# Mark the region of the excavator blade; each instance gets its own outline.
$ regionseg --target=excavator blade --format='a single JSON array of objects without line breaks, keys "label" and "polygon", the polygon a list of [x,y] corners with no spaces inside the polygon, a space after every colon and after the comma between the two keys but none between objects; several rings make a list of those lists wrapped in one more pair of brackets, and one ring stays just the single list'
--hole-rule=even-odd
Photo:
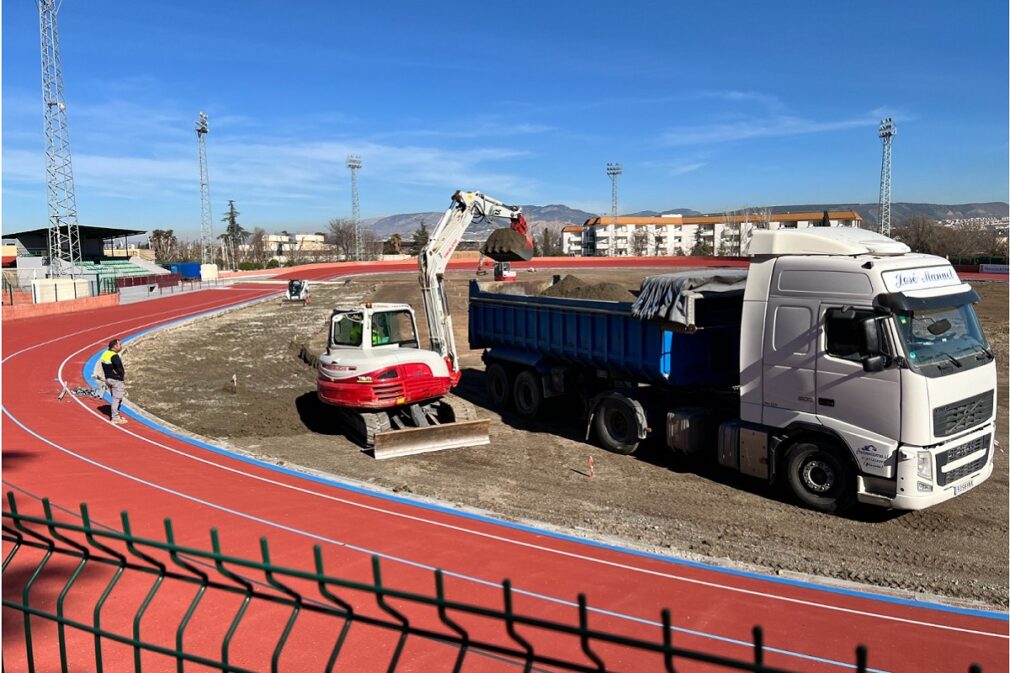
[{"label": "excavator blade", "polygon": [[384,459],[454,448],[486,445],[490,443],[489,432],[489,420],[460,421],[418,428],[411,428],[382,432],[375,435],[374,452],[374,459]]},{"label": "excavator blade", "polygon": [[534,252],[531,240],[511,228],[502,228],[496,230],[489,236],[481,250],[483,254],[497,262],[505,262],[528,261],[533,258]]}]

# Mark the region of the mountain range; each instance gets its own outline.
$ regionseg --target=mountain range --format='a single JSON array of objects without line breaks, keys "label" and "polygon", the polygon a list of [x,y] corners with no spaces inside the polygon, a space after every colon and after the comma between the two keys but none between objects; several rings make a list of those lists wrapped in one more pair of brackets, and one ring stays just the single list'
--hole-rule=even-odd
[{"label": "mountain range", "polygon": [[[1010,216],[1010,204],[1003,202],[952,204],[911,203],[896,202],[891,204],[891,221],[897,225],[914,216],[923,216],[932,220],[978,218],[1005,218]],[[523,205],[522,210],[535,235],[547,228],[555,230],[565,226],[582,225],[586,220],[600,215],[557,204],[543,206]],[[397,233],[407,240],[422,223],[430,230],[437,224],[443,213],[433,211],[393,215],[361,221],[363,225],[373,230],[379,237],[386,238]],[[864,226],[873,228],[877,223],[878,203],[822,203],[767,206],[773,213],[802,212],[829,210],[854,210],[862,217]],[[483,240],[495,229],[508,224],[500,220],[487,222],[474,222],[464,236],[464,240]],[[679,208],[661,211],[640,211],[620,215],[644,217],[677,214],[689,217],[707,214],[692,209]],[[723,213],[707,213],[715,216]],[[751,208],[752,213],[760,208]]]}]

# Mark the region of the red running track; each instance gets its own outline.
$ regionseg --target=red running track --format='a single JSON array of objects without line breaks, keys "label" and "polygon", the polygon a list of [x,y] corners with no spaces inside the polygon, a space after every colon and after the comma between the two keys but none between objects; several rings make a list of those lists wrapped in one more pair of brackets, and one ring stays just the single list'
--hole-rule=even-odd
[{"label": "red running track", "polygon": [[[645,638],[658,631],[660,610],[671,607],[676,644],[736,658],[748,658],[752,625],[759,623],[765,628],[766,663],[795,670],[838,671],[850,670],[856,642],[869,646],[871,671],[965,671],[972,662],[991,672],[1007,671],[1008,627],[1006,615],[931,606],[711,568],[590,543],[311,479],[219,453],[139,422],[112,427],[96,409],[103,403],[93,400],[56,401],[62,380],[77,386],[86,362],[113,336],[130,335],[203,312],[261,298],[277,291],[268,285],[247,284],[83,313],[17,321],[5,326],[3,337],[3,449],[5,490],[17,490],[23,509],[36,512],[27,495],[46,496],[73,512],[81,501],[88,503],[93,520],[116,526],[122,510],[130,511],[134,534],[163,540],[163,518],[172,518],[179,543],[206,549],[208,527],[220,529],[225,553],[258,559],[258,538],[268,536],[275,564],[311,569],[311,545],[322,545],[329,573],[361,581],[370,577],[370,554],[383,555],[386,584],[430,594],[432,567],[446,570],[448,598],[500,607],[500,580],[511,578],[519,611],[573,623],[577,593],[587,593],[593,627]],[[280,671],[320,670],[333,639],[302,627],[280,661]],[[394,640],[353,635],[341,670],[385,670]],[[282,622],[262,617],[240,636],[240,648],[251,667],[264,669]],[[450,670],[444,644],[409,644],[400,670]],[[26,670],[18,614],[4,610],[5,671]],[[355,272],[415,271],[412,263],[330,266],[284,274],[319,279]],[[190,649],[219,647],[224,627],[213,614],[200,616],[187,638]],[[123,599],[106,606],[107,621],[126,630],[146,587],[137,587],[134,601]],[[168,600],[144,619],[148,638],[163,624],[178,624],[179,602]],[[132,670],[132,650],[108,647],[105,670]],[[552,260],[551,267],[613,266],[616,260]],[[516,670],[514,666],[485,657],[463,670]],[[49,648],[36,647],[36,656],[55,663],[55,630],[49,630]],[[79,641],[83,672],[93,658],[87,638]],[[167,661],[145,657],[146,670],[168,670]],[[620,266],[657,267],[652,260],[620,260]],[[645,662],[624,659],[625,670],[644,670]],[[470,261],[452,267],[472,268]]]}]

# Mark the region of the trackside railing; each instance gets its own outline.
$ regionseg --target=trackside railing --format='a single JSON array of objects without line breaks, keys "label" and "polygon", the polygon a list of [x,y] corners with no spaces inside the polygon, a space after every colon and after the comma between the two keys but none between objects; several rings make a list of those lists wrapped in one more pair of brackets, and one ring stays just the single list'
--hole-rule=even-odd
[{"label": "trackside railing", "polygon": [[[283,657],[289,670],[310,671],[304,661],[292,668],[291,657],[306,656],[305,642],[313,643],[308,662],[327,672],[350,657],[355,670],[396,670],[424,650],[427,670],[483,670],[491,664],[498,670],[630,671],[673,671],[705,665],[703,669],[787,673],[764,663],[768,650],[760,627],[753,627],[749,659],[736,659],[675,644],[670,610],[662,611],[651,635],[641,624],[636,637],[591,627],[590,609],[581,593],[564,622],[522,613],[514,605],[523,598],[507,581],[486,590],[494,605],[448,599],[445,574],[434,570],[430,593],[417,593],[386,586],[379,557],[372,557],[367,580],[343,579],[327,573],[321,548],[316,544],[311,571],[273,564],[266,537],[259,540],[260,560],[224,554],[216,528],[210,530],[210,550],[178,544],[171,520],[164,519],[164,540],[144,539],[132,533],[129,515],[121,513],[121,531],[92,521],[86,504],[72,521],[57,520],[49,500],[42,500],[41,516],[20,513],[14,492],[7,492],[3,515],[3,607],[23,631],[24,652],[18,653],[5,621],[4,670],[57,670],[84,670],[127,669],[132,654],[133,670],[166,670],[171,663],[181,673],[189,662],[192,670],[277,671]],[[852,669],[868,671],[866,648],[855,647]],[[388,648],[376,648],[375,634],[385,635]],[[431,650],[442,657],[443,665],[431,666]],[[355,629],[370,635],[354,637]]]}]

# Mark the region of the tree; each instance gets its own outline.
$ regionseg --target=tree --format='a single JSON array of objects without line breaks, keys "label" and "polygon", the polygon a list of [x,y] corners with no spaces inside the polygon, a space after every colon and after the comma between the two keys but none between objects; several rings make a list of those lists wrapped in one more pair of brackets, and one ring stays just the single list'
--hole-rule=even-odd
[{"label": "tree", "polygon": [[361,230],[361,252],[363,260],[376,260],[382,252],[383,243],[374,231],[370,229]]},{"label": "tree", "polygon": [[563,252],[561,232],[547,227],[541,231],[540,239],[537,246],[540,255],[545,256],[561,256]]},{"label": "tree", "polygon": [[414,231],[412,235],[411,250],[412,254],[416,255],[420,254],[421,249],[427,244],[429,237],[429,232],[423,219],[419,220],[419,227]]},{"label": "tree", "polygon": [[329,226],[330,230],[329,241],[335,248],[338,254],[345,260],[352,259],[355,251],[355,228],[352,220],[341,218],[330,219]]},{"label": "tree", "polygon": [[251,236],[249,244],[249,256],[253,262],[261,266],[264,265],[271,256],[267,248],[267,233],[263,228],[255,227]]},{"label": "tree", "polygon": [[690,256],[708,256],[712,254],[712,249],[710,244],[703,239],[702,234],[702,225],[695,225],[694,244],[690,252]]},{"label": "tree", "polygon": [[179,247],[178,241],[172,229],[167,230],[155,229],[150,236],[150,244],[155,254],[155,258],[159,263],[168,264],[177,261],[178,257]]},{"label": "tree", "polygon": [[226,223],[226,228],[225,232],[221,237],[226,245],[229,249],[227,252],[229,259],[226,260],[226,265],[233,269],[236,268],[240,260],[240,247],[245,241],[249,235],[238,222],[237,217],[240,213],[235,209],[234,200],[229,200],[228,205],[228,211],[221,221]]},{"label": "tree", "polygon": [[403,241],[402,237],[399,233],[395,233],[388,239],[387,243],[393,254],[397,255],[402,254]]},{"label": "tree", "polygon": [[647,255],[648,251],[648,233],[643,227],[636,227],[631,239],[631,243],[632,255],[639,257]]}]

